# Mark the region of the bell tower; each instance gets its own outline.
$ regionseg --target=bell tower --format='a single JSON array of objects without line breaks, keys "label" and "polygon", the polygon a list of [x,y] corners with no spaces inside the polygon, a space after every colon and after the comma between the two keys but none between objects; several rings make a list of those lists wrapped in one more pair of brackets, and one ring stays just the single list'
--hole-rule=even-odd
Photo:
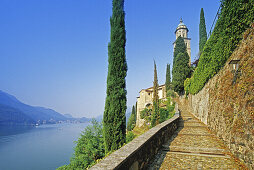
[{"label": "bell tower", "polygon": [[[187,52],[190,58],[189,63],[190,65],[191,63],[191,53],[190,42],[191,38],[188,38],[188,33],[189,31],[187,27],[183,22],[182,18],[181,17],[179,25],[177,27],[175,32],[176,38],[177,39],[180,35],[183,38],[186,46]],[[174,43],[174,49],[175,47],[175,41]]]}]

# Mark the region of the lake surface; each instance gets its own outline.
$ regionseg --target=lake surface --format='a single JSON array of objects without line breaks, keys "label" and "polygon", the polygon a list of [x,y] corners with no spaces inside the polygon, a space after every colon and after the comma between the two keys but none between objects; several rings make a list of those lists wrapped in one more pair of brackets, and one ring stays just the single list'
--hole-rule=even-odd
[{"label": "lake surface", "polygon": [[69,163],[70,158],[74,152],[73,149],[75,145],[74,141],[77,141],[81,133],[88,124],[89,123],[70,124],[72,123],[65,123],[61,124],[43,125],[36,127],[26,127],[20,126],[12,127],[0,126],[0,170],[52,170],[58,167]]}]

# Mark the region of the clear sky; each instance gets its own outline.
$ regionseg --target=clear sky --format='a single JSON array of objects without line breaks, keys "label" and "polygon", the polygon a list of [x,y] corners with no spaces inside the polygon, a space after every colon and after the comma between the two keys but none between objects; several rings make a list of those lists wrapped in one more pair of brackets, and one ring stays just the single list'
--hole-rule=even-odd
[{"label": "clear sky", "polygon": [[[107,46],[110,39],[110,21],[112,0],[0,0],[0,89],[15,96],[26,104],[51,108],[63,114],[68,113],[76,117],[91,117],[103,114],[106,92],[107,60]],[[165,82],[166,63],[172,63],[173,47],[172,43],[176,40],[174,32],[182,17],[189,30],[191,41],[192,62],[198,52],[198,36],[200,9],[204,8],[207,30],[209,31],[221,0],[183,0],[179,1],[163,0],[125,0],[127,42],[126,47],[126,54],[128,66],[127,80],[127,105],[129,109],[135,102],[140,90],[152,86],[153,78],[153,58],[157,62],[159,85]]]}]

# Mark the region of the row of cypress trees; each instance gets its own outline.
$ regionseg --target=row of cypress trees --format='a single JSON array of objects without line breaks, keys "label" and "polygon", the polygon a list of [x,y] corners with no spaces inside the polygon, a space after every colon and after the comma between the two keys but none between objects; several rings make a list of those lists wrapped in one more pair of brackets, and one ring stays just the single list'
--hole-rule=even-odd
[{"label": "row of cypress trees", "polygon": [[[126,93],[126,83],[125,79],[127,74],[127,65],[125,53],[126,38],[125,23],[124,0],[113,0],[113,11],[111,19],[110,17],[111,32],[110,41],[108,45],[108,65],[107,88],[107,95],[105,103],[105,107],[103,119],[103,133],[106,153],[112,151],[116,150],[124,144],[126,140],[126,119],[125,115],[126,109]],[[174,91],[181,93],[184,89],[184,80],[190,76],[191,70],[189,64],[189,58],[184,41],[183,37],[178,37],[176,41],[176,45],[174,51],[174,55],[172,75],[173,75],[172,83]],[[159,116],[159,107],[158,86],[157,71],[155,62],[154,62],[153,103],[153,111],[151,123],[152,127],[158,124]],[[201,9],[200,20],[200,43],[199,48],[201,52],[207,39],[205,24],[204,14],[203,9]],[[166,92],[171,88],[170,78],[170,65],[167,65],[166,82]]]},{"label": "row of cypress trees", "polygon": [[[125,115],[126,109],[126,93],[126,83],[125,79],[127,74],[127,65],[125,53],[126,38],[125,23],[124,0],[113,0],[113,13],[110,19],[111,31],[110,42],[108,45],[108,65],[107,88],[107,95],[105,104],[105,108],[103,120],[103,133],[104,137],[105,149],[106,153],[112,151],[116,150],[124,144],[126,140],[126,119]],[[191,70],[189,64],[189,58],[184,41],[183,37],[178,37],[176,41],[176,45],[174,51],[174,55],[172,75],[173,75],[172,83],[174,91],[181,93],[184,89],[184,80],[190,76]],[[153,103],[153,111],[151,123],[152,127],[158,124],[159,118],[159,107],[158,86],[157,71],[155,62],[154,62]],[[201,9],[200,20],[200,43],[199,48],[201,52],[207,39],[205,24],[204,14],[203,9]],[[167,65],[166,82],[166,92],[171,88],[170,78],[170,65]]]}]

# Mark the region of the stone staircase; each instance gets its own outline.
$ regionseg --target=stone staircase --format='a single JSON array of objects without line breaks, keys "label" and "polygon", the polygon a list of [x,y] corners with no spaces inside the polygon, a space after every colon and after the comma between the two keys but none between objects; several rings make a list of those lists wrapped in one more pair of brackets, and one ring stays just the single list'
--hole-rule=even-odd
[{"label": "stone staircase", "polygon": [[162,148],[156,156],[154,160],[150,164],[149,169],[159,169],[163,170],[168,169],[232,169],[247,169],[239,161],[233,158],[228,150],[220,139],[208,129],[206,125],[201,122],[197,119],[182,106],[179,106],[181,111],[181,117],[180,126],[171,139],[164,144]]}]

